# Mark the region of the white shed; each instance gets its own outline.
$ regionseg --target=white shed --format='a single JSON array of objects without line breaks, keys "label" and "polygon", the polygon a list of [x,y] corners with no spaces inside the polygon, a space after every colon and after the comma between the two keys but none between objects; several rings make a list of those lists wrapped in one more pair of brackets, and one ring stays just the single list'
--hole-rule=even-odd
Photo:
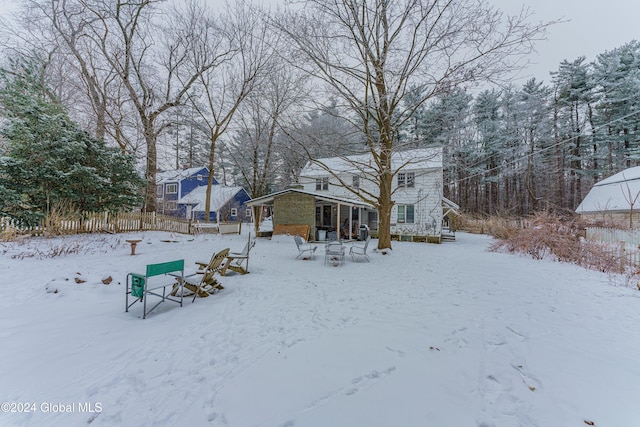
[{"label": "white shed", "polygon": [[605,179],[595,184],[577,208],[576,213],[589,217],[618,220],[628,219],[630,214],[637,216],[640,209],[640,166],[624,170]]}]

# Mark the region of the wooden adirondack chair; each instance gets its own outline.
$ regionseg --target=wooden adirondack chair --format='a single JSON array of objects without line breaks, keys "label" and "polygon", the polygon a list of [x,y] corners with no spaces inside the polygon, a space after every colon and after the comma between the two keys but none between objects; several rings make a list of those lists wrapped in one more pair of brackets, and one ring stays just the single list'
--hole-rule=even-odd
[{"label": "wooden adirondack chair", "polygon": [[[206,297],[224,288],[215,276],[220,275],[225,263],[226,258],[229,253],[229,248],[226,248],[214,254],[209,264],[204,269],[200,269],[197,273],[184,277],[183,287],[195,293],[194,294],[193,302],[197,296]],[[202,263],[197,262],[198,265],[202,265]]]},{"label": "wooden adirondack chair", "polygon": [[226,270],[231,270],[237,272],[241,274],[245,274],[249,273],[248,269],[249,255],[251,250],[255,245],[255,240],[251,240],[250,235],[246,244],[241,252],[229,252],[227,256],[227,261],[220,275],[226,275]]}]

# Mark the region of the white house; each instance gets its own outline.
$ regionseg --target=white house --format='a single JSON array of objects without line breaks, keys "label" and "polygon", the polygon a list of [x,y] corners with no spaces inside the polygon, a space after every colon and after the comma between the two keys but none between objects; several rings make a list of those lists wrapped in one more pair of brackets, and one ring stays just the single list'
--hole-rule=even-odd
[{"label": "white house", "polygon": [[[443,169],[441,148],[430,148],[397,152],[392,155],[392,169],[395,173],[392,199],[394,203],[391,219],[391,233],[424,236],[440,236],[442,229],[443,207]],[[300,174],[300,183],[305,191],[351,199],[357,198],[354,192],[366,192],[378,196],[379,190],[376,180],[376,168],[372,166],[374,161],[371,153],[351,156],[317,159],[307,163]],[[331,214],[332,205],[316,207],[316,220],[319,226],[338,228],[338,224],[353,223],[367,224],[371,229],[378,229],[377,211],[365,211],[367,217],[359,218],[362,211],[342,212],[337,216]]]}]

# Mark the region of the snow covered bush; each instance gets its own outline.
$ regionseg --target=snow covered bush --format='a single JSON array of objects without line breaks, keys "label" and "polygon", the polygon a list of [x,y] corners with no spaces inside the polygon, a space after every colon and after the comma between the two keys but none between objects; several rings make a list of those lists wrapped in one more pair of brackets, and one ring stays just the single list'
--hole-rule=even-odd
[{"label": "snow covered bush", "polygon": [[55,238],[36,238],[13,242],[5,242],[3,245],[3,254],[13,259],[25,259],[29,258],[42,259],[61,257],[69,255],[85,253],[109,253],[120,248],[124,247],[125,243],[119,238],[113,239],[103,236],[85,235],[62,236]]}]

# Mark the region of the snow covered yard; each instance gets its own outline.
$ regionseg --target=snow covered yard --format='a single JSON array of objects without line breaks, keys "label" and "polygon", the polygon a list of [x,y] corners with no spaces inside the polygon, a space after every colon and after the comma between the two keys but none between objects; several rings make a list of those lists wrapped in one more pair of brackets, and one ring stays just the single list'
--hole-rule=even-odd
[{"label": "snow covered yard", "polygon": [[[0,245],[0,399],[3,403],[0,426],[113,426],[357,426],[404,427],[417,426],[568,426],[631,427],[640,425],[640,293],[635,289],[612,286],[609,276],[570,265],[486,251],[489,237],[459,233],[456,242],[439,245],[395,242],[392,255],[371,254],[372,263],[346,261],[344,267],[325,266],[321,247],[315,260],[295,260],[297,251],[292,238],[259,239],[250,257],[250,274],[223,277],[224,291],[211,297],[186,302],[184,307],[165,302],[143,321],[139,305],[124,313],[124,283],[127,272],[143,272],[146,264],[184,258],[189,268],[225,246],[239,252],[247,236],[203,235],[196,237],[141,232],[136,256],[129,256],[128,235],[78,236]],[[63,248],[81,248],[78,253],[43,259],[23,255],[59,251]],[[75,284],[76,272],[87,278],[87,283]],[[109,274],[115,280],[107,286],[100,281]],[[31,411],[7,414],[6,409]]]}]

